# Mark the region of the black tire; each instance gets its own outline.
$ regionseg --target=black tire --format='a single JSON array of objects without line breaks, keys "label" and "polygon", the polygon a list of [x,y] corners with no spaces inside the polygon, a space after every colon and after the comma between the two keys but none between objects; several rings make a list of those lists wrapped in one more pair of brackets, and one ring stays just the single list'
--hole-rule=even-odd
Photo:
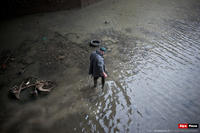
[{"label": "black tire", "polygon": [[99,40],[91,40],[90,45],[90,46],[95,47],[99,47],[101,43]]}]

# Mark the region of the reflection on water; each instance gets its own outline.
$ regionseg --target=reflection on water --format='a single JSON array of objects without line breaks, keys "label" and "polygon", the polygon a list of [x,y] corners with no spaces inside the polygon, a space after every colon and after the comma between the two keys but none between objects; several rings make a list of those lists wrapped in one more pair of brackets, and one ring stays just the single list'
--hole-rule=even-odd
[{"label": "reflection on water", "polygon": [[[23,17],[12,21],[7,25],[11,28],[5,28],[5,33],[10,39],[10,31],[13,31],[13,36],[17,35],[21,29],[15,31],[16,27],[30,26],[30,38],[21,37],[32,44],[25,43],[20,56],[15,58],[28,57],[33,58],[33,64],[26,68],[25,75],[33,74],[55,78],[58,83],[58,87],[45,97],[29,102],[23,104],[11,101],[7,97],[7,87],[1,90],[1,95],[2,103],[0,113],[0,132],[41,133],[52,133],[56,132],[63,133],[81,132],[86,133],[134,133],[159,132],[177,132],[182,131],[177,128],[179,123],[200,123],[200,89],[199,85],[200,81],[200,4],[199,0],[153,0],[150,2],[146,0],[112,0],[79,10],[64,12],[58,12],[35,17]],[[89,54],[94,49],[88,46],[88,40],[101,39],[103,44],[108,48],[105,60],[108,71],[108,76],[104,89],[92,89],[91,86],[93,82],[90,78],[86,80]],[[12,79],[12,75],[16,75],[19,69],[8,72],[8,79]],[[24,62],[32,62],[24,58],[20,62],[19,68],[23,67]],[[39,41],[44,36],[48,37],[46,41]],[[30,41],[31,36],[35,36],[36,40]],[[12,81],[14,84],[15,80],[9,80],[4,83]],[[37,20],[36,26],[31,26]],[[53,67],[46,68],[46,65]],[[38,27],[32,32],[34,27]],[[19,36],[23,36],[25,32]],[[35,54],[37,58],[34,59]],[[40,70],[42,67],[42,74]]]},{"label": "reflection on water", "polygon": [[151,34],[149,31],[141,30],[146,36],[149,42],[143,41],[138,39],[133,42],[136,47],[131,45],[121,47],[120,51],[123,51],[120,56],[123,61],[117,65],[117,70],[118,77],[113,76],[110,73],[109,81],[107,81],[105,88],[99,96],[99,98],[95,103],[92,109],[95,119],[90,120],[87,115],[86,119],[91,128],[87,131],[98,132],[151,132],[154,130],[177,130],[177,123],[200,123],[200,101],[199,97],[200,93],[199,87],[200,79],[200,39],[199,41],[200,33],[200,23],[196,22],[186,22],[167,20],[165,22],[166,27],[171,29],[166,33]]}]

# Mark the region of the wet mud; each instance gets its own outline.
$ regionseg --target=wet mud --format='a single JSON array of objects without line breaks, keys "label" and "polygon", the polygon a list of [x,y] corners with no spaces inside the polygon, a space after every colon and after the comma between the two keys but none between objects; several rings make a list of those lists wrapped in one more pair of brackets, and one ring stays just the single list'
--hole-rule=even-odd
[{"label": "wet mud", "polygon": [[[130,0],[122,1],[115,0],[107,2],[102,2],[98,4],[84,9],[75,11],[71,11],[71,15],[67,12],[61,12],[46,14],[43,16],[28,16],[28,18],[21,18],[32,26],[33,33],[37,31],[35,27],[30,20],[37,18],[41,21],[41,27],[43,26],[46,32],[39,30],[37,35],[28,35],[24,38],[16,40],[16,49],[13,53],[15,60],[9,63],[7,68],[0,76],[1,80],[0,89],[1,98],[0,127],[1,132],[18,132],[22,133],[31,132],[81,132],[85,133],[92,132],[121,133],[132,132],[136,133],[155,132],[181,132],[184,131],[178,128],[178,123],[200,123],[200,101],[199,97],[200,93],[199,89],[200,77],[200,21],[199,17],[200,5],[199,1],[195,0],[187,1],[174,0],[166,1],[153,1],[149,2],[145,1]],[[7,94],[8,88],[17,82],[29,76],[33,76],[48,80],[52,80],[56,82],[57,86],[50,94],[33,99],[25,99],[21,101],[17,101],[8,97]],[[97,49],[89,46],[89,42],[94,39],[102,40],[101,46],[107,47],[107,52],[105,55],[105,62],[108,75],[104,89],[101,89],[101,85],[99,81],[98,88],[92,88],[93,83],[92,79],[88,79],[89,56],[92,51]],[[83,16],[88,13],[92,16],[98,16],[96,20]],[[61,19],[66,14],[71,20]],[[49,20],[53,20],[47,25],[42,25]],[[24,71],[20,76],[18,73],[22,68]],[[199,132],[199,129],[194,129],[193,132]],[[78,16],[80,20],[74,17],[73,15]],[[100,15],[98,10],[102,11]],[[9,43],[13,43],[11,39]],[[51,19],[53,15],[55,18]]]}]

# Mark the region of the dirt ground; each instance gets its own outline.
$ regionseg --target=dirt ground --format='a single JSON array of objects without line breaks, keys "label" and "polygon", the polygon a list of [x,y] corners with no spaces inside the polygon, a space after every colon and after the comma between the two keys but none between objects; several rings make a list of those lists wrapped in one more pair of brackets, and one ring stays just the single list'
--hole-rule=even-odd
[{"label": "dirt ground", "polygon": [[[177,132],[183,132],[177,128],[178,123],[200,123],[199,85],[200,63],[200,44],[199,40],[200,36],[199,32],[200,20],[199,16],[200,8],[200,2],[197,0],[149,0],[109,0],[105,0],[96,4],[80,9],[47,13],[34,14],[13,19],[1,21],[0,28],[1,53],[9,53],[13,58],[7,65],[5,70],[0,70],[0,132],[5,133],[16,132],[14,133],[53,132],[69,133],[76,132],[160,132],[164,131]],[[97,48],[88,46],[91,39],[98,39],[102,41],[101,45],[107,48],[108,50],[105,56],[105,62],[109,75],[104,89],[93,89],[89,88],[88,78],[89,54]],[[11,98],[8,94],[9,88],[30,76],[42,79],[55,81],[57,85],[48,95],[39,95],[37,98],[29,96],[30,90],[22,91],[22,97],[20,101]]]}]

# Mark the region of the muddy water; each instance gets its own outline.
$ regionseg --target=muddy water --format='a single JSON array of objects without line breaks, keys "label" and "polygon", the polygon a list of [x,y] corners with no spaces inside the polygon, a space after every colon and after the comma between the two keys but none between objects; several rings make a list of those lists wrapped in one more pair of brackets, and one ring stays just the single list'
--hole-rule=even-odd
[{"label": "muddy water", "polygon": [[[16,54],[16,60],[20,62],[22,57],[25,61],[29,59],[32,64],[27,66],[24,75],[20,76],[14,75],[20,67],[19,63],[14,64],[5,74],[0,76],[5,81],[1,85],[1,93],[0,132],[18,132],[22,133],[33,132],[70,132],[101,132],[123,132],[137,133],[156,132],[177,132],[188,131],[177,129],[178,123],[200,123],[200,89],[199,85],[200,81],[200,21],[199,17],[200,7],[200,2],[197,0],[171,0],[167,1],[155,0],[148,1],[142,0],[110,0],[78,11],[64,12],[60,12],[42,15],[30,16],[11,21],[5,27],[4,33],[1,37],[5,46],[20,42],[19,40],[24,40],[18,50],[19,54]],[[49,95],[32,100],[16,101],[7,97],[8,87],[17,82],[17,80],[30,75],[35,75],[41,78],[55,80],[58,85]],[[100,83],[98,88],[94,89],[90,88],[92,81],[87,78],[87,71],[89,60],[89,53],[96,49],[88,47],[88,41],[95,38],[102,40],[103,44],[108,50],[105,56],[105,60],[108,73],[105,87],[102,91]],[[48,39],[44,41],[41,39],[44,35]],[[198,132],[199,130],[190,130],[187,132]],[[15,29],[20,23],[20,28]],[[33,24],[37,20],[37,25]],[[58,56],[63,58],[58,60]],[[104,23],[106,19],[108,23]]]},{"label": "muddy water", "polygon": [[[118,59],[113,60],[115,70],[110,70],[110,74],[104,91],[99,95],[99,99],[94,104],[94,108],[92,113],[95,117],[95,119],[86,118],[92,132],[97,132],[102,130],[105,132],[181,132],[181,130],[177,128],[178,123],[200,123],[200,101],[199,97],[200,93],[199,86],[200,80],[199,76],[200,72],[200,43],[199,38],[200,34],[200,25],[199,21],[183,21],[165,20],[162,28],[171,28],[167,33],[160,33],[152,32],[142,29],[141,30],[145,37],[146,40],[137,38],[131,41],[133,45],[124,45],[123,47],[119,47],[119,55]],[[99,130],[97,125],[104,129]],[[200,130],[193,130],[194,132],[198,132]]]},{"label": "muddy water", "polygon": [[[162,19],[162,22],[158,24],[156,28],[152,30],[152,28],[142,27],[134,31],[136,35],[143,34],[139,37],[119,38],[126,35],[120,35],[115,38],[112,33],[108,34],[113,38],[109,40],[115,39],[116,43],[120,45],[117,50],[116,58],[109,56],[112,53],[108,53],[108,58],[112,58],[112,60],[107,59],[114,64],[109,66],[109,77],[107,80],[105,89],[98,96],[98,100],[93,103],[90,115],[86,115],[85,119],[87,124],[89,125],[89,130],[83,126],[83,132],[136,132],[140,133],[147,132],[183,132],[183,130],[178,129],[178,123],[200,123],[200,86],[199,88],[200,78],[199,76],[200,72],[200,20],[189,14],[185,19]],[[188,132],[199,132],[199,128],[195,130],[191,130]],[[127,27],[126,32],[130,33],[131,31]]]}]

